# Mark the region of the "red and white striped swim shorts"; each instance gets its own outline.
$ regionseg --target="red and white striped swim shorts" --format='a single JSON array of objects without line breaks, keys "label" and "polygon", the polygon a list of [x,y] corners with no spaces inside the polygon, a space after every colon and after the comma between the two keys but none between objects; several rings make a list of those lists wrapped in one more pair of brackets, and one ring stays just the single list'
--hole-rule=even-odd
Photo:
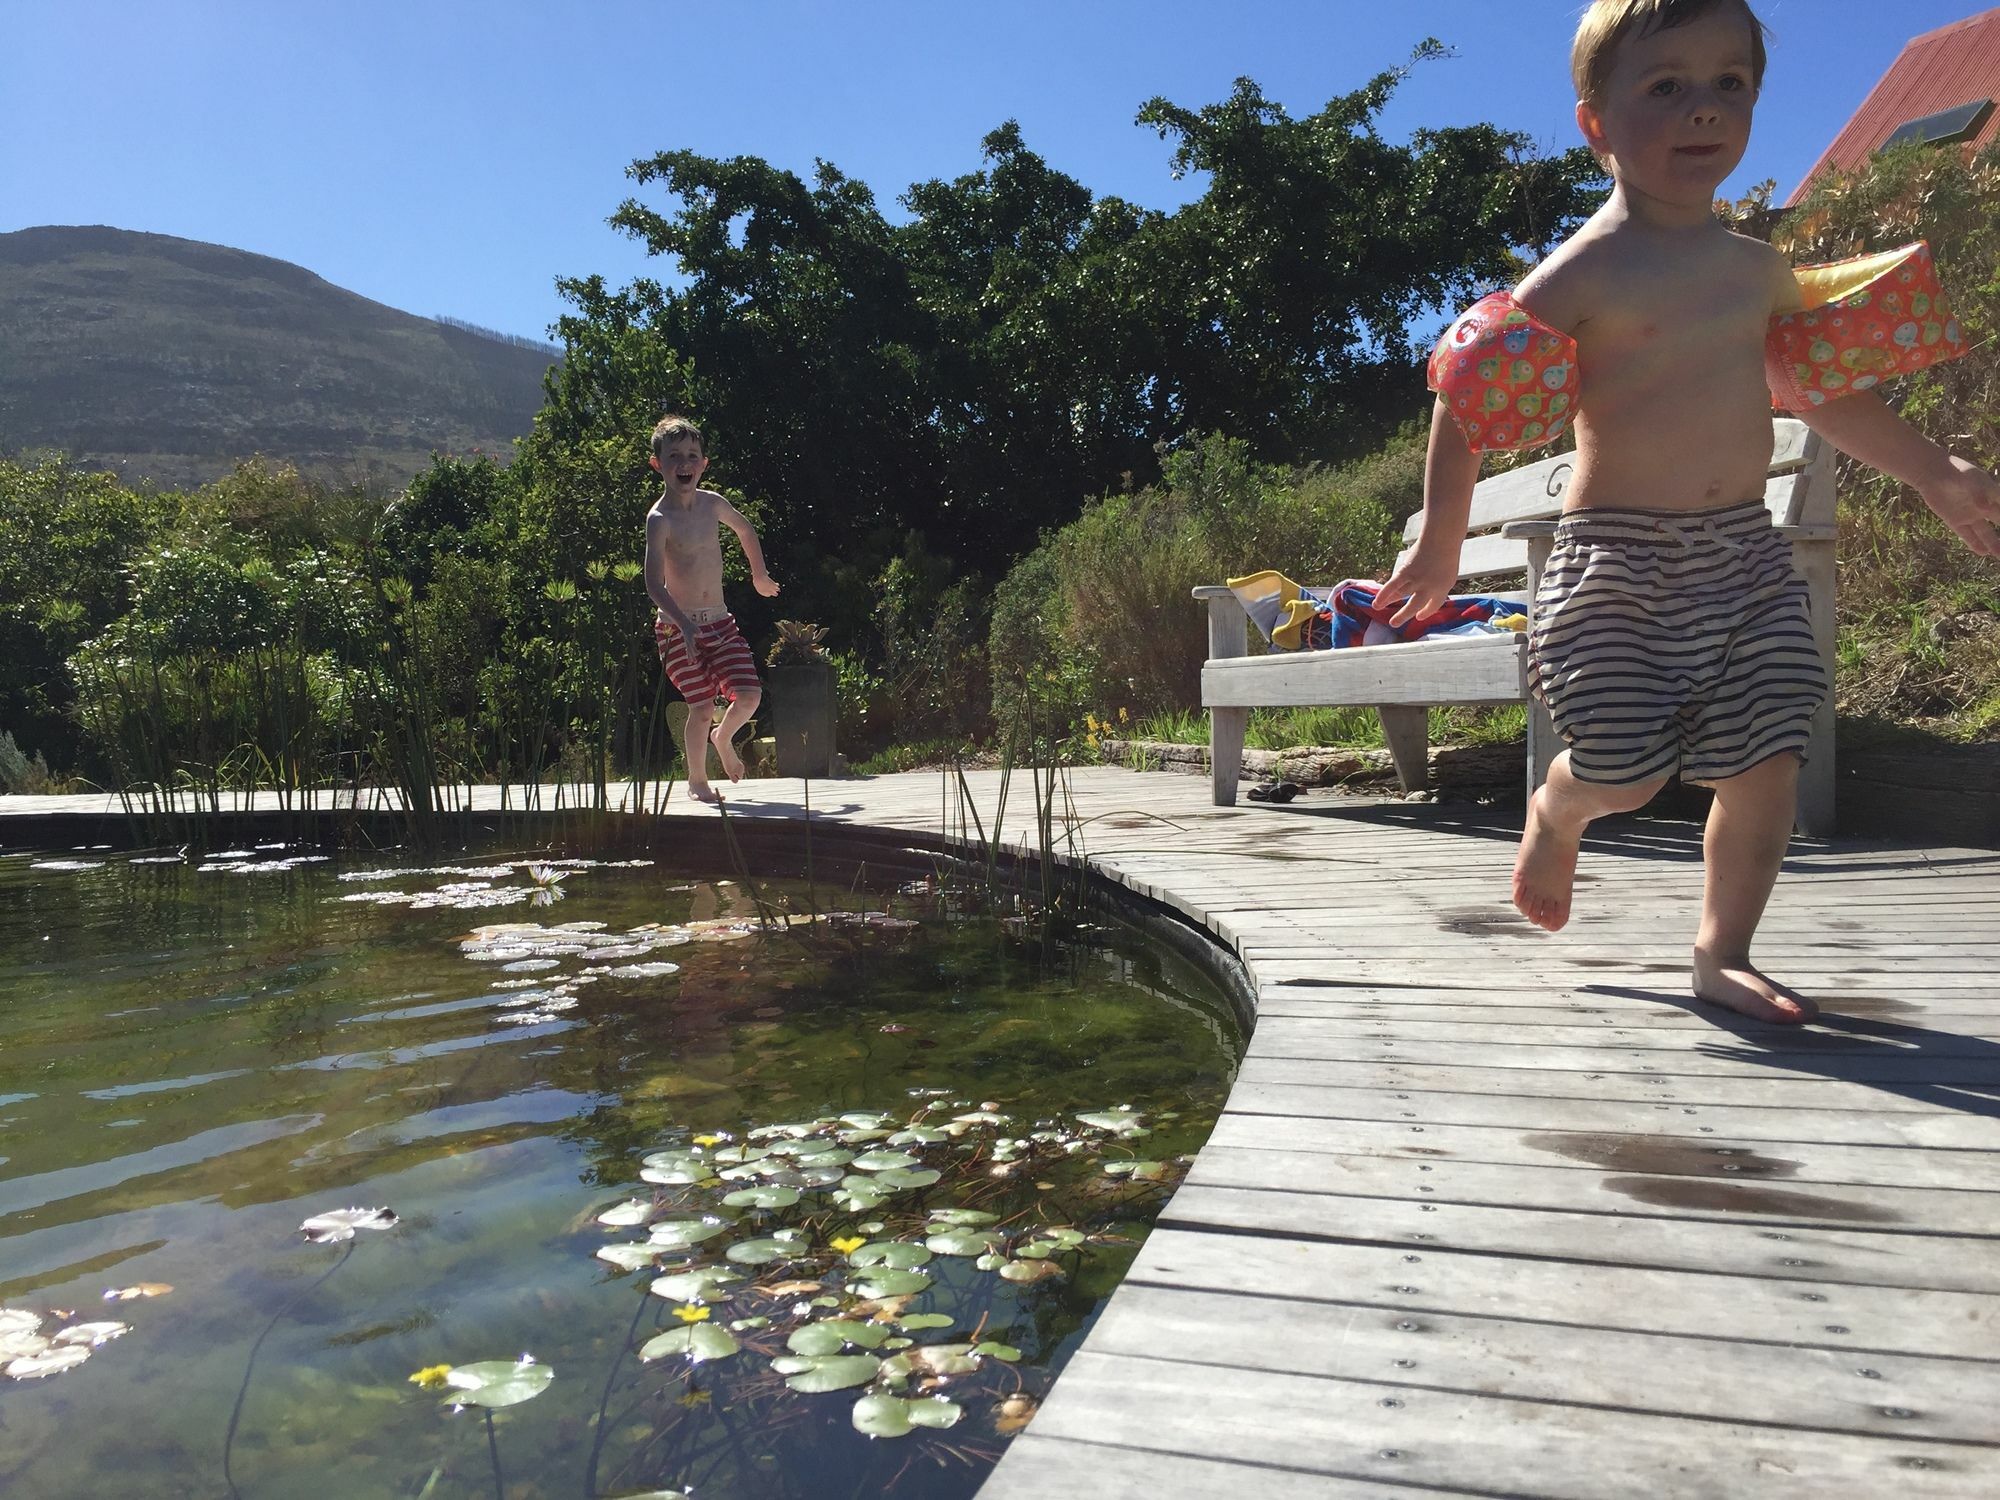
[{"label": "red and white striped swim shorts", "polygon": [[728,611],[693,610],[688,613],[696,628],[696,642],[701,653],[698,661],[679,630],[663,617],[656,614],[654,630],[657,651],[670,682],[690,703],[707,703],[722,697],[732,702],[745,693],[761,688],[752,654],[733,617]]}]

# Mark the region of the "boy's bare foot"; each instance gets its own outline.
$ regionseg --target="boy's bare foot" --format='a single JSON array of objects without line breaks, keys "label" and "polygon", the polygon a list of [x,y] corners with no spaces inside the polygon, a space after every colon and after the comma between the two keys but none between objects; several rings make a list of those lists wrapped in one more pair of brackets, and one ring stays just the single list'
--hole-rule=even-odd
[{"label": "boy's bare foot", "polygon": [[1569,919],[1580,837],[1570,837],[1550,825],[1542,812],[1547,791],[1538,789],[1531,800],[1513,876],[1513,902],[1524,917],[1551,932],[1561,929]]},{"label": "boy's bare foot", "polygon": [[719,734],[722,725],[718,724],[709,730],[709,737],[724,770],[732,782],[740,782],[744,774],[744,765],[729,737]]},{"label": "boy's bare foot", "polygon": [[1765,977],[1745,959],[1739,961],[1710,957],[1698,948],[1694,952],[1693,992],[1697,998],[1726,1008],[1756,1020],[1780,1024],[1800,1024],[1817,1018],[1818,1008],[1814,1002]]},{"label": "boy's bare foot", "polygon": [[690,775],[687,784],[689,793],[695,800],[705,803],[717,803],[721,800],[720,795],[705,779],[699,781]]}]

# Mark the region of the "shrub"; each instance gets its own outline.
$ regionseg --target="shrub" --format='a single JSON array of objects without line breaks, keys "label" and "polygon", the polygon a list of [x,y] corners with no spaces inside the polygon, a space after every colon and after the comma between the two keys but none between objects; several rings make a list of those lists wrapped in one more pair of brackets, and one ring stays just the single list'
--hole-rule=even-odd
[{"label": "shrub", "polygon": [[[1840,469],[1838,606],[1843,640],[1836,667],[1837,696],[1843,712],[1902,720],[1937,720],[1953,736],[1995,738],[2000,722],[2000,591],[1989,564],[1968,551],[1903,485],[1843,458]],[[2000,348],[1992,336],[2000,324],[2000,148],[1990,148],[1975,159],[1920,144],[1881,154],[1856,173],[1828,173],[1777,227],[1772,241],[1797,263],[1831,260],[1920,238],[1929,239],[1952,304],[1973,349],[1965,358],[1898,381],[1884,392],[1911,422],[1964,458],[1990,470],[2000,466]]]},{"label": "shrub", "polygon": [[1243,444],[1218,434],[1192,441],[1164,457],[1162,484],[1092,500],[1075,522],[1047,536],[996,590],[991,635],[996,714],[1008,712],[1008,696],[1023,681],[1059,691],[1048,706],[1057,713],[1073,697],[1072,721],[1093,708],[1147,715],[1194,708],[1207,638],[1191,588],[1272,566],[1303,582],[1332,582],[1348,576],[1378,576],[1393,558],[1398,520],[1421,502],[1423,442],[1414,429],[1398,435],[1382,452],[1341,469],[1284,469],[1254,462]]}]

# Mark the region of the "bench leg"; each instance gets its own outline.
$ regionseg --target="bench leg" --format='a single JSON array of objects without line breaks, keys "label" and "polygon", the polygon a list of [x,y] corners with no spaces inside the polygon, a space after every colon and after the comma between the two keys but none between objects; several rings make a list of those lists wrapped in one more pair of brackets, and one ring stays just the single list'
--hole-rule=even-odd
[{"label": "bench leg", "polygon": [[1210,745],[1213,805],[1223,807],[1235,805],[1249,711],[1248,707],[1214,707],[1210,709],[1211,723]]},{"label": "bench leg", "polygon": [[[1805,837],[1830,838],[1836,831],[1835,711],[1831,690],[1812,718],[1806,761],[1800,772],[1796,828]],[[1834,544],[1829,541],[1794,545],[1794,560],[1810,587],[1810,611],[1815,641],[1830,680],[1833,671],[1836,648]]]},{"label": "bench leg", "polygon": [[1377,710],[1383,726],[1385,738],[1402,787],[1406,791],[1422,791],[1428,784],[1428,709],[1422,706],[1378,706]]}]

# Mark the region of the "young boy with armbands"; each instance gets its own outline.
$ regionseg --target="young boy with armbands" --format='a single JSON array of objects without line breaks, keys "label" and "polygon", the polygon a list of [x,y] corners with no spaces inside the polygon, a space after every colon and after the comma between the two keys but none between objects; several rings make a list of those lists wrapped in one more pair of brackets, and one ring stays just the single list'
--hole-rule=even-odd
[{"label": "young boy with armbands", "polygon": [[1642,807],[1673,773],[1715,789],[1705,835],[1705,900],[1692,957],[1696,996],[1767,1022],[1809,1021],[1814,1004],[1753,968],[1749,948],[1787,848],[1810,719],[1830,687],[1809,626],[1806,589],[1761,500],[1772,447],[1772,396],[1843,451],[1909,485],[1978,554],[2000,557],[2000,483],[1905,425],[1871,389],[1883,378],[1966,352],[1922,245],[1795,274],[1773,247],[1727,230],[1712,213],[1715,192],[1744,156],[1765,63],[1764,29],[1744,0],[1594,0],[1581,19],[1571,55],[1580,130],[1615,182],[1606,205],[1516,288],[1484,298],[1449,328],[1429,363],[1434,405],[1420,538],[1379,593],[1400,622],[1437,609],[1455,578],[1482,450],[1548,442],[1575,420],[1579,448],[1551,558],[1538,586],[1529,655],[1532,683],[1567,745],[1531,801],[1513,878],[1514,903],[1528,919],[1554,932],[1567,922],[1580,839],[1593,818]]}]

